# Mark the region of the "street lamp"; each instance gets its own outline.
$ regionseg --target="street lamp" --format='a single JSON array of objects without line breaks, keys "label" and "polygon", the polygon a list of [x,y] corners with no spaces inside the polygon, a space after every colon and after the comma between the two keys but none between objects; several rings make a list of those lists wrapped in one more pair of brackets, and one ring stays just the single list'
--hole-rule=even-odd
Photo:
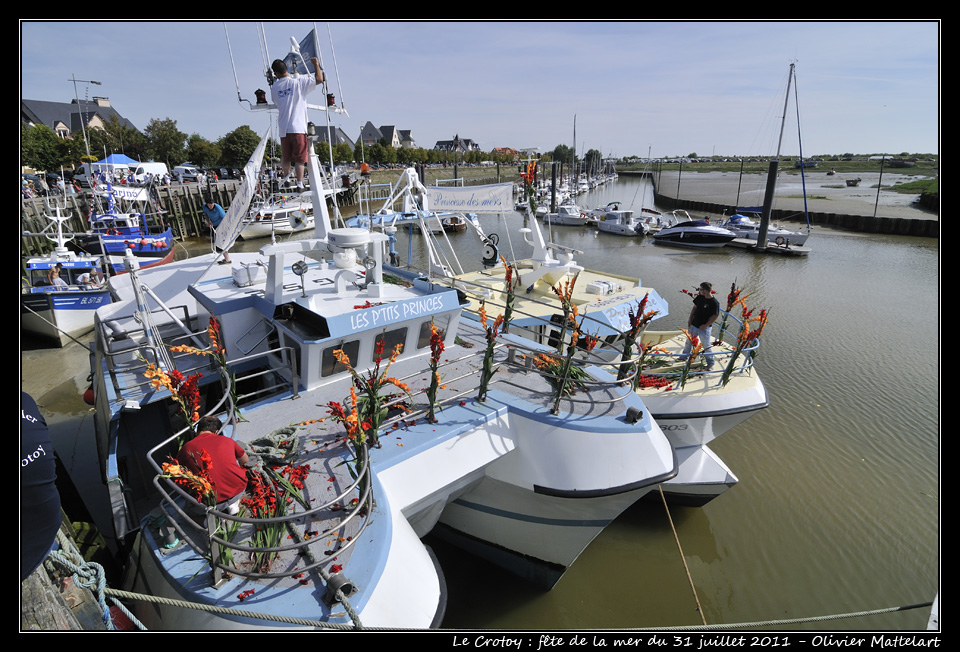
[{"label": "street lamp", "polygon": [[89,145],[86,134],[84,121],[82,113],[80,109],[79,99],[77,89],[77,82],[93,84],[98,85],[102,85],[102,83],[98,81],[88,80],[79,80],[73,77],[67,81],[72,81],[75,89],[75,97],[80,115],[80,122],[86,150],[87,157],[90,158],[90,152]]}]

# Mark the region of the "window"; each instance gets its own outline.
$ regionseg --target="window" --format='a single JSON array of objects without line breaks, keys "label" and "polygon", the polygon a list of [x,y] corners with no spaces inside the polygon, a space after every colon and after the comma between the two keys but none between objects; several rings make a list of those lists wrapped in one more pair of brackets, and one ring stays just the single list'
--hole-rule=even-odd
[{"label": "window", "polygon": [[[405,346],[408,328],[403,327],[394,330],[379,334],[376,338],[376,344],[383,342],[383,358],[389,358],[392,354],[394,349],[397,344],[401,345],[401,350]],[[376,362],[376,346],[373,355],[373,361]]]},{"label": "window", "polygon": [[432,320],[424,321],[421,325],[418,337],[417,348],[420,349],[430,346],[431,325],[432,323],[436,325],[442,336],[445,340],[445,332],[449,324],[450,319],[449,316],[438,316]]},{"label": "window", "polygon": [[351,365],[355,365],[358,359],[359,345],[359,339],[339,345],[331,346],[323,351],[321,362],[321,377],[329,376],[346,370],[346,367],[339,362],[334,355],[335,350],[342,349],[347,355]]}]

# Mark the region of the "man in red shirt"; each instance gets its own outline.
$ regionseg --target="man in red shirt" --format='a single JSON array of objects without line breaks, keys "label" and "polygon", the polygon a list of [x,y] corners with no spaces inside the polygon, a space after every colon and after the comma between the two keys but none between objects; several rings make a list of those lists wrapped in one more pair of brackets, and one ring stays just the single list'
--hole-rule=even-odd
[{"label": "man in red shirt", "polygon": [[247,486],[247,475],[244,467],[249,461],[248,455],[233,439],[219,434],[222,424],[217,417],[208,416],[200,419],[196,427],[197,435],[183,446],[178,454],[178,461],[196,474],[201,472],[200,456],[204,450],[211,458],[212,464],[207,473],[208,477],[215,489],[218,507],[232,514],[237,514],[239,502]]}]

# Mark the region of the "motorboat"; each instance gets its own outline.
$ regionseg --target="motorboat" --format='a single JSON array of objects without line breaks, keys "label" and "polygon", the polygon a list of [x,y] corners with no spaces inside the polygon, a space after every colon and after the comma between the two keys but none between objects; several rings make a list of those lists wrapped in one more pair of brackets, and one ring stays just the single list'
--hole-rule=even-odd
[{"label": "motorboat", "polygon": [[286,235],[298,231],[314,228],[313,204],[309,192],[276,192],[256,200],[252,203],[240,234],[240,238],[247,239],[270,237],[275,234]]},{"label": "motorboat", "polygon": [[593,222],[576,204],[568,203],[557,205],[557,212],[547,212],[543,217],[543,221],[545,225],[576,226],[584,226]]},{"label": "motorboat", "polygon": [[[578,370],[576,384],[530,363],[553,350],[502,331],[503,317],[482,311],[465,319],[470,304],[460,290],[411,275],[401,279],[385,272],[388,235],[359,227],[334,228],[316,188],[316,238],[267,244],[255,253],[232,253],[230,266],[217,265],[214,253],[112,279],[115,302],[97,313],[92,364],[99,449],[113,514],[110,541],[133,550],[126,589],[241,611],[225,614],[148,604],[136,613],[151,628],[218,629],[266,626],[426,628],[439,625],[445,598],[442,571],[420,538],[432,530],[547,588],[553,585],[604,527],[628,506],[677,474],[673,448],[636,393],[624,390],[599,356],[568,361]],[[233,515],[186,492],[167,463],[191,428],[192,413],[218,415],[226,425],[222,433],[246,446],[258,476],[296,476],[302,487],[285,502],[288,512],[267,518],[245,510]],[[245,207],[235,199],[220,228],[241,224]],[[251,182],[266,146],[266,133],[245,172]],[[257,533],[278,524],[284,533],[270,545]],[[320,169],[315,155],[310,156],[311,174]],[[296,456],[277,455],[277,448],[297,451]],[[192,384],[186,393],[171,378]],[[573,390],[590,386],[589,398]]]},{"label": "motorboat", "polygon": [[[756,241],[759,236],[761,225],[759,221],[752,220],[746,215],[737,213],[721,221],[718,225],[736,234],[737,238],[749,239]],[[784,247],[804,245],[809,236],[809,232],[791,231],[776,225],[770,224],[767,230],[767,239],[769,243]]]},{"label": "motorboat", "polygon": [[110,274],[120,274],[125,272],[125,256],[128,251],[136,257],[141,268],[169,263],[175,257],[175,242],[172,228],[161,221],[163,213],[157,204],[151,186],[139,187],[106,183],[97,186],[93,193],[93,208],[88,219],[89,228],[88,232],[75,234],[69,245],[77,252],[103,256]]},{"label": "motorboat", "polygon": [[648,228],[642,219],[631,210],[620,209],[619,202],[612,202],[603,207],[586,211],[587,216],[596,224],[598,230],[603,232],[632,237],[648,234]]},{"label": "motorboat", "polygon": [[673,214],[676,219],[678,212],[683,214],[688,218],[681,221],[674,221],[652,234],[656,243],[682,247],[699,248],[717,248],[722,247],[737,237],[736,234],[726,229],[715,225],[711,225],[708,219],[693,219],[684,211],[674,211]]},{"label": "motorboat", "polygon": [[[97,255],[81,255],[66,247],[72,236],[64,232],[64,224],[71,218],[58,207],[45,215],[51,222],[39,233],[23,233],[28,236],[43,237],[55,244],[49,255],[28,257],[25,261],[25,276],[21,282],[21,329],[61,346],[93,330],[95,309],[111,303],[111,297],[105,282],[104,257]],[[51,280],[53,269],[57,271],[57,279]]]}]

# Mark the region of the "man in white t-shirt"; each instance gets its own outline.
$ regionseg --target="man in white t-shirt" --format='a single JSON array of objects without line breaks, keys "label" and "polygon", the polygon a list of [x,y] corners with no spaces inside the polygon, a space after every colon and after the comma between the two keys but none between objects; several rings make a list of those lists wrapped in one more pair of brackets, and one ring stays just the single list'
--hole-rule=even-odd
[{"label": "man in white t-shirt", "polygon": [[313,57],[311,61],[315,70],[313,77],[306,75],[291,77],[283,60],[275,60],[271,66],[276,78],[271,88],[272,99],[279,109],[278,123],[281,141],[281,165],[284,178],[289,175],[291,163],[293,162],[298,189],[303,189],[304,165],[307,160],[309,143],[307,135],[306,95],[324,82],[324,75],[317,58]]}]

